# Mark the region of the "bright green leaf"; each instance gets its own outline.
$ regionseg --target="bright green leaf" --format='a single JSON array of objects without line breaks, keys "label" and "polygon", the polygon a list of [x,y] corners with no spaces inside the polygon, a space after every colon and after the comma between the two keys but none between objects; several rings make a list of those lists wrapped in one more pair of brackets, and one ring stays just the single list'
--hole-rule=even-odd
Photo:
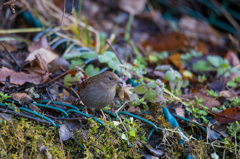
[{"label": "bright green leaf", "polygon": [[85,53],[81,53],[81,58],[85,59],[89,59],[97,57],[97,53],[95,52],[85,52],[87,53],[83,52]]},{"label": "bright green leaf", "polygon": [[116,57],[115,53],[114,53],[110,51],[107,51],[102,54],[110,58],[111,59],[115,58]]},{"label": "bright green leaf", "polygon": [[175,80],[175,77],[172,71],[170,71],[170,70],[166,72],[164,78],[166,79],[164,80],[171,81]]},{"label": "bright green leaf", "polygon": [[111,60],[109,57],[102,55],[98,55],[98,59],[100,63],[105,63]]},{"label": "bright green leaf", "polygon": [[138,94],[144,94],[145,92],[145,90],[144,85],[139,85],[134,88],[134,92]]},{"label": "bright green leaf", "polygon": [[223,58],[219,56],[207,56],[207,60],[215,67],[220,67],[223,62]]},{"label": "bright green leaf", "polygon": [[64,85],[67,86],[72,86],[72,84],[70,83],[68,83],[73,81],[72,75],[71,77],[71,74],[67,74],[64,78]]},{"label": "bright green leaf", "polygon": [[146,87],[147,86],[149,88],[155,88],[156,86],[155,81],[154,81],[147,83]]},{"label": "bright green leaf", "polygon": [[144,98],[148,100],[153,100],[156,96],[156,92],[154,90],[150,89],[151,90],[146,91]]}]

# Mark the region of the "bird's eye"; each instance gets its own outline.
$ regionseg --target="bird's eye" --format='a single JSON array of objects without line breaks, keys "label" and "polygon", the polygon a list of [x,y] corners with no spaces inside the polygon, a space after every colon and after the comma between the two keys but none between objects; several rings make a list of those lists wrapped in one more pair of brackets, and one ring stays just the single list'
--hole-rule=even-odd
[{"label": "bird's eye", "polygon": [[112,80],[111,76],[110,78],[109,76],[109,80]]}]

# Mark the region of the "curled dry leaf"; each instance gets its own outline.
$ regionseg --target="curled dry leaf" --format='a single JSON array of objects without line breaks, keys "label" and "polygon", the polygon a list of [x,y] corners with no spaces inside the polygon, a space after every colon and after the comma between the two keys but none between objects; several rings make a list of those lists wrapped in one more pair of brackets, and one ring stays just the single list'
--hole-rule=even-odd
[{"label": "curled dry leaf", "polygon": [[47,78],[42,76],[43,75],[29,74],[21,72],[16,72],[5,67],[1,67],[3,68],[0,68],[0,75],[1,73],[0,79],[0,83],[6,84],[5,83],[6,77],[10,76],[11,78],[11,84],[20,85],[24,84],[26,82],[30,82],[36,84],[38,84],[44,82],[48,80],[48,76],[47,74]]},{"label": "curled dry leaf", "polygon": [[14,93],[10,95],[21,103],[19,104],[22,104],[22,107],[24,105],[28,105],[34,102],[34,101],[28,94],[24,93]]},{"label": "curled dry leaf", "polygon": [[33,51],[37,50],[41,48],[44,48],[49,49],[50,48],[49,45],[48,41],[46,37],[47,36],[41,36],[40,40],[36,42],[34,42],[29,46],[28,47],[28,51],[31,52],[35,52]]},{"label": "curled dry leaf", "polygon": [[24,98],[27,97],[29,99],[33,100],[28,94],[24,93],[12,93],[11,96],[17,100],[20,101]]},{"label": "curled dry leaf", "polygon": [[233,107],[235,108],[230,108],[226,109],[223,111],[219,113],[214,115],[214,117],[219,123],[223,124],[234,123],[236,121],[240,122],[240,108],[238,107]]},{"label": "curled dry leaf", "polygon": [[36,55],[42,56],[41,57],[46,63],[47,64],[48,64],[54,60],[58,58],[60,58],[58,57],[60,56],[55,53],[49,50],[42,48],[39,49],[34,51],[35,52],[30,53],[28,57],[27,57],[25,61],[28,62],[33,63],[36,59]]}]

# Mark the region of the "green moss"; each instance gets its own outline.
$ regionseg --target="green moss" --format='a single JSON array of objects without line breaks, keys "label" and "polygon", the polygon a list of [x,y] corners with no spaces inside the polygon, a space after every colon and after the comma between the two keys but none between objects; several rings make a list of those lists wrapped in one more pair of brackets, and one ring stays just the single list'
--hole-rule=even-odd
[{"label": "green moss", "polygon": [[0,145],[1,150],[0,153],[0,158],[36,158],[42,156],[42,158],[47,157],[40,153],[40,147],[44,145],[47,147],[48,151],[52,156],[54,158],[64,158],[63,151],[62,151],[60,143],[58,143],[59,138],[55,136],[58,134],[58,130],[55,128],[38,125],[33,121],[28,121],[27,119],[21,118],[16,118],[12,122],[8,122],[4,120],[0,123],[0,136],[1,134]]}]

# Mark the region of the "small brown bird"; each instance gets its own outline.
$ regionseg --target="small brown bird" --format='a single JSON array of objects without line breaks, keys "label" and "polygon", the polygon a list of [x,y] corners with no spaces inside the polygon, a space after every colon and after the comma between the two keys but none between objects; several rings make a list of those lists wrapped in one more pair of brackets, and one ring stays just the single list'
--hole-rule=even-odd
[{"label": "small brown bird", "polygon": [[106,118],[102,110],[102,108],[107,107],[105,106],[110,105],[114,98],[116,93],[116,88],[117,84],[122,83],[119,79],[119,78],[115,73],[107,71],[105,71],[95,76],[88,78],[80,84],[79,89],[80,87],[80,96],[81,100],[84,104],[86,108],[86,114],[87,112],[87,107],[88,107],[93,110],[101,110],[102,115],[103,113],[103,117],[106,121]]}]

